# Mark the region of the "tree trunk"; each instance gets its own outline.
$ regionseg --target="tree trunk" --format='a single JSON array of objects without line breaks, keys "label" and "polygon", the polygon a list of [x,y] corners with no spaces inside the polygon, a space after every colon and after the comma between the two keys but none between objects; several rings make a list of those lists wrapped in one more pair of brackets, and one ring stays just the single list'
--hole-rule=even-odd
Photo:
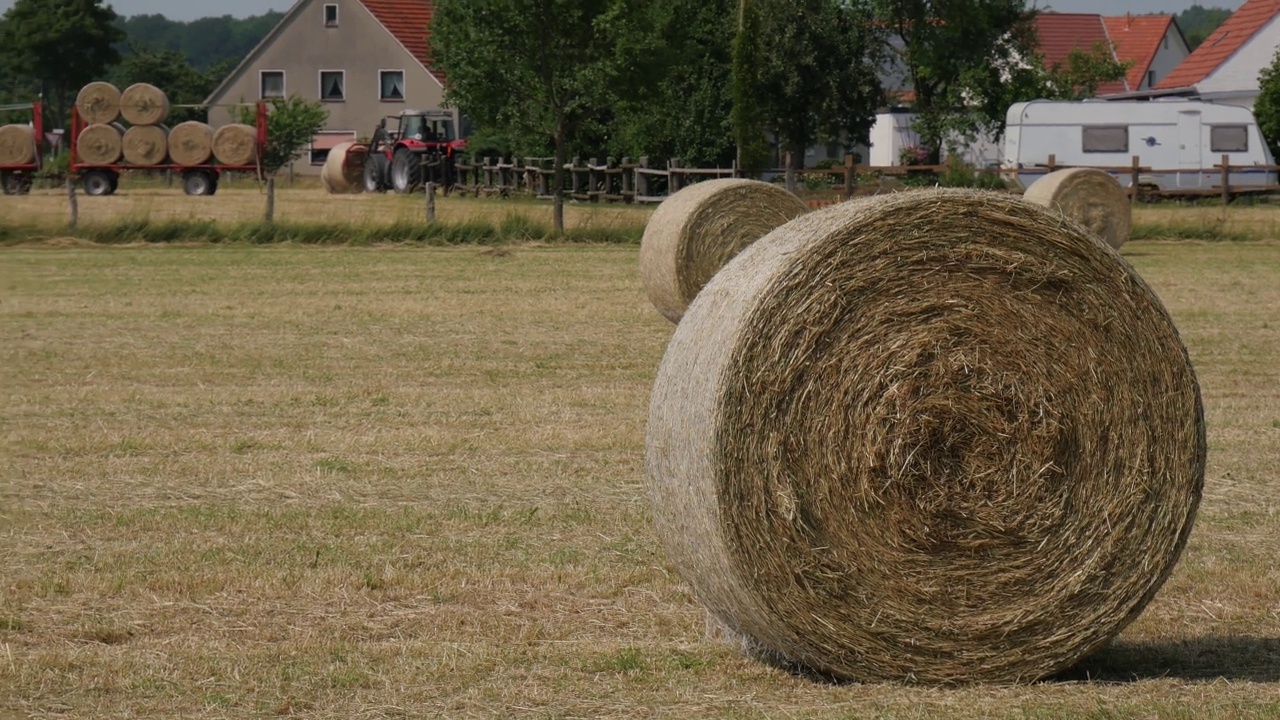
[{"label": "tree trunk", "polygon": [[565,233],[564,215],[563,176],[565,160],[565,134],[563,123],[559,123],[556,131],[555,142],[555,163],[553,175],[553,230],[556,238],[563,238]]}]

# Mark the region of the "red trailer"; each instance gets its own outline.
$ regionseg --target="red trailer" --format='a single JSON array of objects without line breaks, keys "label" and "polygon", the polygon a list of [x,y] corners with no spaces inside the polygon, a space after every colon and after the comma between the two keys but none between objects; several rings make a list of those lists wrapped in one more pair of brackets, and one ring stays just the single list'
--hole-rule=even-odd
[{"label": "red trailer", "polygon": [[30,110],[32,114],[32,126],[34,137],[34,159],[33,163],[14,165],[0,165],[0,187],[5,195],[20,195],[29,193],[36,173],[40,171],[46,144],[43,127],[42,104],[36,101],[35,103],[2,106],[0,109],[8,111]]},{"label": "red trailer", "polygon": [[[170,163],[144,166],[121,163],[101,165],[80,162],[77,152],[76,141],[86,125],[73,107],[71,135],[71,172],[79,176],[85,194],[98,196],[113,194],[118,187],[120,173],[127,170],[170,171],[181,173],[184,192],[188,195],[202,196],[216,193],[222,172],[252,172],[261,180],[265,174],[260,164],[242,165],[224,165],[213,162],[201,165],[182,165]],[[259,159],[264,157],[267,140],[267,105],[260,101],[256,106],[256,154]]]}]

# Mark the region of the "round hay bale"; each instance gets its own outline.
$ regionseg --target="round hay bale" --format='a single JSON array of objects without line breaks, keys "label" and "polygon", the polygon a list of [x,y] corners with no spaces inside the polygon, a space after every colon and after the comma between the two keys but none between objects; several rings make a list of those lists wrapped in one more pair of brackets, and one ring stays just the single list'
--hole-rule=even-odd
[{"label": "round hay bale", "polygon": [[214,132],[208,124],[196,121],[189,121],[178,124],[171,129],[168,136],[169,156],[174,164],[183,165],[202,165],[208,163],[212,156]]},{"label": "round hay bale", "polygon": [[33,128],[27,125],[12,124],[0,126],[0,165],[23,165],[30,164],[35,161],[36,153]]},{"label": "round hay bale", "polygon": [[120,113],[124,119],[133,125],[154,125],[162,123],[168,117],[171,107],[166,94],[154,85],[143,83],[136,83],[124,89],[120,99]]},{"label": "round hay bale", "polygon": [[168,154],[168,139],[169,129],[162,125],[134,125],[127,130],[123,137],[123,156],[126,162],[136,165],[145,166],[159,165],[164,163]]},{"label": "round hay bale", "polygon": [[[363,161],[358,163],[348,162],[349,155],[358,154],[362,158],[365,154],[365,145],[350,141],[338,144],[330,150],[321,172],[321,182],[329,194],[349,194],[362,192],[364,188],[363,177]],[[354,147],[358,153],[351,153]]]},{"label": "round hay bale", "polygon": [[106,124],[99,123],[90,125],[83,129],[76,140],[78,157],[83,163],[91,165],[105,165],[117,163],[121,159],[123,150],[123,127],[115,123]]},{"label": "round hay bale", "polygon": [[92,82],[82,88],[77,96],[75,104],[81,118],[86,124],[107,124],[116,121],[120,114],[121,98],[121,91],[109,82]]},{"label": "round hay bale", "polygon": [[257,158],[256,130],[253,126],[242,124],[230,124],[218,128],[214,133],[212,143],[213,155],[220,164],[227,165],[249,165],[254,164]]},{"label": "round hay bale", "polygon": [[683,189],[663,201],[652,215],[645,228],[640,251],[641,276],[649,299],[663,316],[677,324],[692,300],[717,271],[744,248],[788,221],[808,211],[804,202],[785,189],[761,181],[742,179],[717,179],[698,183]]},{"label": "round hay bale", "polygon": [[1101,646],[1137,616],[1169,575],[1187,539],[1201,495],[1206,450],[1200,391],[1184,345],[1158,298],[1118,253],[1043,208],[998,194],[943,189],[849,202],[795,219],[743,251],[704,287],[678,326],[656,377],[646,441],[646,475],[657,528],[676,567],[710,611],[761,654],[840,678],[930,683],[1027,682],[1061,671]]},{"label": "round hay bale", "polygon": [[1088,230],[1114,248],[1120,248],[1130,237],[1132,226],[1132,208],[1125,189],[1107,172],[1091,168],[1071,168],[1048,173],[1031,184],[1023,196],[1026,201],[1055,210]]}]

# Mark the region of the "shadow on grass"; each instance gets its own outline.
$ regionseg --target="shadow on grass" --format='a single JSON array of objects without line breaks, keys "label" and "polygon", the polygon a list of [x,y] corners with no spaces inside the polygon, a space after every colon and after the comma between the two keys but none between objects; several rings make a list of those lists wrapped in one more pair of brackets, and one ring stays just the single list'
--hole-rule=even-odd
[{"label": "shadow on grass", "polygon": [[1250,637],[1205,636],[1196,638],[1153,642],[1133,642],[1117,640],[1071,669],[1057,676],[1054,680],[1072,682],[1083,681],[1120,683],[1162,678],[1175,678],[1189,680],[1206,680],[1221,679],[1254,682],[1280,682],[1280,638]]}]

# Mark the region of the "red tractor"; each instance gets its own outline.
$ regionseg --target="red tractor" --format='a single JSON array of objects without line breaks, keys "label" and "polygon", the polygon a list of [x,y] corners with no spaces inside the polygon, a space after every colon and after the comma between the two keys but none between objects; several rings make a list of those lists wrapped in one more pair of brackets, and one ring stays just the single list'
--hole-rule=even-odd
[{"label": "red tractor", "polygon": [[[391,189],[401,194],[414,192],[428,181],[442,186],[446,194],[456,181],[455,158],[468,145],[464,139],[458,139],[454,128],[453,113],[445,110],[405,110],[397,115],[384,117],[371,137],[364,167],[364,189],[368,192],[381,192]],[[395,131],[387,130],[387,120],[395,120],[397,124]]]}]

